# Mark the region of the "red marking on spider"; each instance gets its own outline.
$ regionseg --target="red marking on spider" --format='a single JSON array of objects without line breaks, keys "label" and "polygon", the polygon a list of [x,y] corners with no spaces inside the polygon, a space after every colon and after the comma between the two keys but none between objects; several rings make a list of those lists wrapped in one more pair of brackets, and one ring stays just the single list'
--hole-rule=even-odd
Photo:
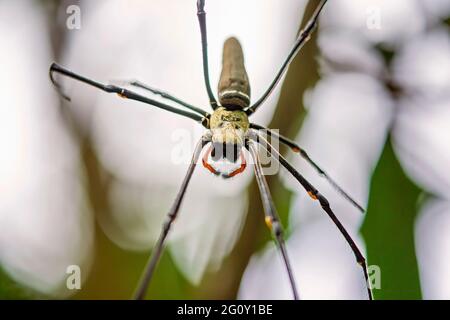
[{"label": "red marking on spider", "polygon": [[241,164],[240,167],[235,170],[229,174],[223,174],[223,177],[226,178],[230,178],[235,176],[243,172],[246,168],[246,160],[243,152],[241,150],[240,155]]},{"label": "red marking on spider", "polygon": [[208,158],[210,155],[213,149],[213,148],[212,144],[205,153],[203,157],[202,158],[202,162],[203,166],[207,169],[212,173],[215,175],[219,175],[220,173],[213,167],[208,163]]},{"label": "red marking on spider", "polygon": [[[208,159],[212,152],[213,148],[212,144],[205,153],[202,158],[202,163],[205,168],[215,175],[219,175],[222,173],[217,170],[210,164],[209,165]],[[237,169],[233,171],[229,174],[222,174],[223,179],[224,178],[231,178],[241,173],[245,170],[247,165],[245,157],[243,152],[241,150],[240,154],[240,158],[241,164]]]}]

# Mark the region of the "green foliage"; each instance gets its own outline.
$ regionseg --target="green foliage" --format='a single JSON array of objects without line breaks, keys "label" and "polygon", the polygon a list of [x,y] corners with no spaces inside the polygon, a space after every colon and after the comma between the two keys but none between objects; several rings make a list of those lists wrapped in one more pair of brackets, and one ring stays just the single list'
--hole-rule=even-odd
[{"label": "green foliage", "polygon": [[396,157],[390,139],[388,139],[372,177],[367,216],[361,230],[366,242],[369,265],[378,265],[381,270],[381,290],[374,289],[374,299],[421,299],[421,294],[418,270],[415,251],[414,232],[414,222],[419,208],[418,203],[421,191],[405,174]]},{"label": "green foliage", "polygon": [[[109,240],[100,228],[96,228],[97,241],[96,256],[89,277],[80,290],[74,297],[76,299],[131,299],[147,261],[150,251],[145,253],[138,253],[122,249]],[[153,280],[146,298],[157,299],[189,299],[190,296],[191,286],[178,270],[167,250],[163,255],[153,278]]]},{"label": "green foliage", "polygon": [[7,275],[1,267],[0,270],[0,300],[15,299],[35,299],[41,296],[31,290],[26,288],[22,286]]}]

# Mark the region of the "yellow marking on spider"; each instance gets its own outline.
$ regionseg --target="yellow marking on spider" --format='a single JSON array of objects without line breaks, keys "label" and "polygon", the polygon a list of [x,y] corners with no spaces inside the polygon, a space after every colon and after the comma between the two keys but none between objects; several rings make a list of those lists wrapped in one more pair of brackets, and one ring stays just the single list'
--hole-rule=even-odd
[{"label": "yellow marking on spider", "polygon": [[272,225],[273,221],[272,217],[268,216],[265,217],[265,222],[268,228],[271,229],[272,229]]},{"label": "yellow marking on spider", "polygon": [[312,199],[317,200],[318,198],[313,192],[309,191],[308,190],[308,194]]},{"label": "yellow marking on spider", "polygon": [[122,98],[127,98],[124,94],[124,90],[121,90],[121,92],[116,94],[118,95],[118,96]]}]

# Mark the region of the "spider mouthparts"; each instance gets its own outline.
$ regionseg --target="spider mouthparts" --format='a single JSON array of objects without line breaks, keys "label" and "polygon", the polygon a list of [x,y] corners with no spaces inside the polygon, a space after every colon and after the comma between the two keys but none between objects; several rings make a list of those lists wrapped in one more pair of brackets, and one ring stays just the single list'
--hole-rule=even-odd
[{"label": "spider mouthparts", "polygon": [[222,159],[226,159],[232,163],[236,163],[237,160],[239,155],[241,146],[236,144],[224,143],[213,143],[213,148],[211,152],[212,159],[217,162],[218,161]]}]

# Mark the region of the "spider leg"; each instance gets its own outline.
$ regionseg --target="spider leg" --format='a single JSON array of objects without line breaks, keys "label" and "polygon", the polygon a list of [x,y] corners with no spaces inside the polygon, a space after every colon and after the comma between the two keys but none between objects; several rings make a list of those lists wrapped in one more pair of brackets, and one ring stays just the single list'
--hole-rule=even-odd
[{"label": "spider leg", "polygon": [[58,73],[92,86],[109,93],[117,93],[120,97],[142,102],[154,106],[192,119],[205,125],[208,121],[206,117],[187,111],[176,108],[160,102],[141,95],[121,87],[113,85],[106,85],[75,73],[53,62],[49,70],[49,75],[52,82],[55,86],[59,94],[65,99],[70,101],[69,97],[63,93],[60,85],[54,78],[54,73]]},{"label": "spider leg", "polygon": [[241,173],[245,170],[247,165],[245,157],[243,152],[241,149],[240,153],[240,157],[241,165],[235,170],[228,174],[222,174],[222,177],[225,179],[233,177]]},{"label": "spider leg", "polygon": [[173,222],[176,218],[189,183],[202,150],[205,145],[209,142],[209,138],[204,136],[198,143],[193,154],[192,159],[187,172],[174,202],[170,210],[167,215],[166,221],[163,225],[160,235],[140,281],[139,285],[133,298],[139,300],[144,299],[148,287],[153,275],[154,271],[164,249],[165,242]]},{"label": "spider leg", "polygon": [[257,109],[268,97],[272,92],[281,79],[283,75],[292,61],[303,46],[310,38],[312,33],[316,29],[317,25],[318,18],[327,0],[321,0],[315,11],[309,20],[306,25],[300,32],[295,42],[293,47],[289,53],[286,59],[279,70],[274,79],[267,89],[260,98],[250,107],[246,111],[247,115],[249,116],[254,113]]},{"label": "spider leg", "polygon": [[255,175],[260,192],[264,210],[266,224],[273,234],[277,246],[281,253],[286,270],[288,274],[293,296],[295,300],[299,299],[294,276],[287,253],[284,240],[283,229],[270,193],[268,185],[263,173],[262,168],[257,151],[252,141],[249,141],[247,147],[254,161],[254,167]]},{"label": "spider leg", "polygon": [[206,152],[205,152],[203,157],[202,158],[202,165],[212,173],[217,176],[218,175],[220,174],[213,166],[209,164],[208,159],[208,158],[211,153],[213,149],[213,145],[210,145],[210,146]]},{"label": "spider leg", "polygon": [[215,110],[218,106],[218,104],[211,89],[210,81],[209,76],[208,57],[207,48],[207,38],[206,17],[206,13],[204,10],[205,0],[197,0],[197,14],[200,28],[201,36],[202,50],[202,54],[204,77],[205,85],[212,109]]},{"label": "spider leg", "polygon": [[250,126],[251,128],[259,130],[263,130],[267,135],[277,138],[284,144],[291,148],[292,151],[299,154],[305,160],[317,171],[319,175],[325,178],[337,192],[352,204],[356,208],[363,213],[365,213],[364,208],[360,205],[346,192],[322,169],[310,158],[306,151],[293,141],[283,136],[268,128],[252,123]]},{"label": "spider leg", "polygon": [[174,102],[191,110],[197,113],[206,117],[210,115],[205,111],[186,102],[176,97],[171,94],[156,88],[149,86],[142,82],[138,80],[126,80],[124,81],[113,81],[114,85],[115,84],[126,86],[127,85],[140,88],[148,91],[156,95],[158,95],[170,101]]},{"label": "spider leg", "polygon": [[366,260],[358,247],[343,225],[333,212],[331,208],[328,200],[293,167],[289,163],[265,138],[259,135],[259,139],[251,134],[250,138],[256,141],[267,151],[276,157],[282,166],[286,168],[296,179],[301,184],[308,194],[313,200],[318,200],[322,208],[334,223],[344,237],[354,254],[357,262],[361,267],[363,271],[366,283],[369,300],[373,300],[372,292],[369,281]]}]

